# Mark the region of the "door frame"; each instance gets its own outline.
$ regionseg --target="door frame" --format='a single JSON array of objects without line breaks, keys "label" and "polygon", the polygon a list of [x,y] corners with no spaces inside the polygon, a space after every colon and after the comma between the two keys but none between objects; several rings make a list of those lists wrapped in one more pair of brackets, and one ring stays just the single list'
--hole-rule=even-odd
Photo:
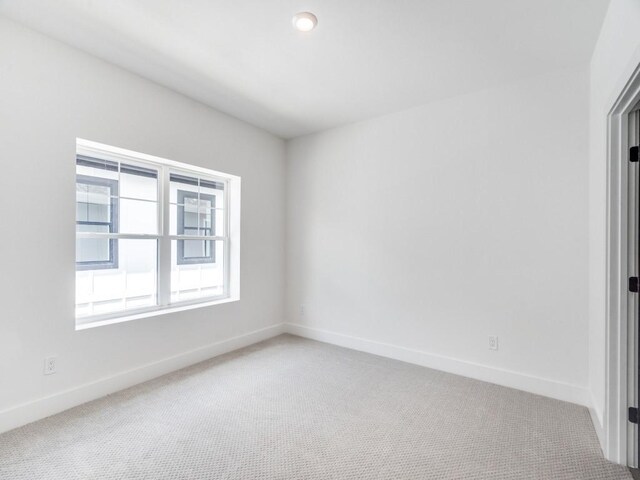
[{"label": "door frame", "polygon": [[[629,299],[628,284],[628,153],[629,149],[628,120],[629,114],[640,100],[640,64],[634,71],[614,103],[607,117],[607,194],[606,223],[607,227],[606,250],[606,292],[605,321],[606,325],[605,366],[605,403],[602,421],[601,442],[605,455],[609,460],[626,465],[631,461],[628,457],[628,445],[629,425],[627,417],[628,371],[628,303]],[[600,423],[597,417],[593,420]]]}]

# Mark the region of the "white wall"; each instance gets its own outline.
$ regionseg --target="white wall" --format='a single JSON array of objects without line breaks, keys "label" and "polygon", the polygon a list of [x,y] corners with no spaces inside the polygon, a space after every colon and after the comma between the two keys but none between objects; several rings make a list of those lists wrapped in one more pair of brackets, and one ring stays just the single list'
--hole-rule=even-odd
[{"label": "white wall", "polygon": [[[284,249],[284,141],[118,68],[0,18],[0,137],[2,174],[0,178],[0,217],[3,223],[0,247],[2,313],[0,317],[0,430],[87,399],[92,389],[99,395],[212,353],[216,348],[196,349],[261,329],[269,335],[277,332],[282,321]],[[83,138],[242,176],[241,301],[232,303],[81,331],[74,331],[75,221],[75,159],[76,137]],[[58,354],[58,374],[43,377],[44,357]],[[109,381],[74,393],[74,388],[109,377]],[[50,408],[37,400],[63,392],[67,393],[49,400]],[[125,372],[125,381],[116,379]],[[130,371],[146,366],[136,374]]]},{"label": "white wall", "polygon": [[[336,341],[476,377],[581,403],[587,403],[587,193],[588,75],[586,70],[557,72],[292,140],[287,144],[287,321],[298,325],[293,331]],[[499,351],[488,351],[488,335],[499,335]]]},{"label": "white wall", "polygon": [[607,116],[625,84],[640,61],[640,3],[636,0],[612,0],[609,7],[590,65],[590,144],[589,167],[589,380],[592,404],[601,428],[603,419],[605,404],[606,321],[605,304],[606,282],[606,246],[607,164]]}]

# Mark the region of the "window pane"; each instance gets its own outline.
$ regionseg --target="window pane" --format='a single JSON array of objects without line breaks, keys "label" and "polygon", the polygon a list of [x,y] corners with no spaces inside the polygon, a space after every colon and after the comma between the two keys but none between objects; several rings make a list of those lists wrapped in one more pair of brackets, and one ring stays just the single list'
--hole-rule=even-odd
[{"label": "window pane", "polygon": [[[215,297],[224,295],[224,241],[192,241],[172,240],[171,303],[207,297]],[[183,262],[179,263],[182,257]],[[179,246],[182,242],[183,247]]]},{"label": "window pane", "polygon": [[89,239],[81,238],[76,240],[76,262],[85,263],[110,262],[111,258],[110,241],[109,239],[95,239],[91,238]]},{"label": "window pane", "polygon": [[212,223],[215,217],[214,202],[214,198],[202,198],[202,195],[199,202],[198,213],[198,222],[200,230],[202,235],[215,235],[215,225]]},{"label": "window pane", "polygon": [[182,248],[182,257],[184,260],[191,261],[196,260],[203,263],[209,263],[214,261],[212,253],[213,241],[187,240],[179,240],[179,249]]},{"label": "window pane", "polygon": [[211,182],[204,180],[201,181],[200,190],[201,198],[206,198],[206,196],[214,196],[213,206],[216,208],[222,209],[225,207],[224,202],[224,183],[218,182]]},{"label": "window pane", "polygon": [[179,198],[178,191],[190,192],[194,194],[200,193],[201,198],[210,197],[215,197],[214,203],[216,208],[224,208],[224,192],[225,186],[224,182],[216,181],[198,177],[172,173],[170,175],[170,203],[179,204],[183,203]]},{"label": "window pane", "polygon": [[157,201],[158,197],[158,177],[157,170],[149,168],[145,168],[126,164],[121,164],[120,181],[120,196],[130,198]]},{"label": "window pane", "polygon": [[119,220],[119,233],[142,234],[158,234],[158,207],[157,203],[146,201],[124,199],[120,199]]},{"label": "window pane", "polygon": [[225,236],[224,225],[224,211],[219,209],[200,209],[196,212],[186,205],[170,205],[170,235],[177,235]]},{"label": "window pane", "polygon": [[179,195],[178,191],[185,192],[191,192],[192,196],[198,197],[197,196],[199,189],[199,182],[198,178],[180,174],[170,173],[170,203],[175,204],[183,204],[183,199],[178,200]]},{"label": "window pane", "polygon": [[110,186],[85,183],[93,181],[98,182],[102,180],[98,179],[91,179],[84,176],[81,182],[80,178],[76,184],[76,220],[86,222],[110,222],[112,201]]},{"label": "window pane", "polygon": [[83,316],[114,312],[156,305],[157,265],[157,240],[120,239],[115,241],[117,246],[119,259],[118,268],[110,269],[76,270],[76,315]]},{"label": "window pane", "polygon": [[110,222],[110,204],[102,204],[90,203],[86,205],[86,215],[87,221],[92,222]]},{"label": "window pane", "polygon": [[117,162],[98,159],[78,155],[76,162],[76,171],[77,175],[83,175],[96,178],[115,180],[117,181],[119,175]]},{"label": "window pane", "polygon": [[182,205],[183,219],[182,223],[185,229],[188,228],[192,229],[193,228],[198,229],[198,206],[197,197],[184,197],[184,205]]},{"label": "window pane", "polygon": [[[216,181],[210,179],[174,173],[170,173],[170,234],[177,235],[224,236],[224,182]],[[198,248],[194,242],[186,249]]]}]

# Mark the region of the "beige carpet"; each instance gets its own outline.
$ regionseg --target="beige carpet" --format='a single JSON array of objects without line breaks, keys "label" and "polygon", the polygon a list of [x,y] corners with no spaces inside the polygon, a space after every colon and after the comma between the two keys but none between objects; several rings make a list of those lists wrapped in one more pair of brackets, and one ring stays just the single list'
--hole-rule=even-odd
[{"label": "beige carpet", "polygon": [[627,469],[604,461],[586,408],[408,364],[290,336],[281,337],[214,359],[76,408],[0,436],[0,478],[10,480],[124,479],[128,480],[199,479],[515,479],[631,479]]}]

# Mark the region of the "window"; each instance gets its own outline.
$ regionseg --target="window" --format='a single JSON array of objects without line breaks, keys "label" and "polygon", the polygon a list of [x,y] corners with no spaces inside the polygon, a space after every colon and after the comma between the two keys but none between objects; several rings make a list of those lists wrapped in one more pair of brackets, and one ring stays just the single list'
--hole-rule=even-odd
[{"label": "window", "polygon": [[116,321],[177,308],[238,298],[237,274],[239,261],[238,235],[230,235],[232,223],[236,232],[239,215],[230,216],[230,209],[239,208],[239,177],[85,141],[79,139],[76,161],[76,326]]}]

